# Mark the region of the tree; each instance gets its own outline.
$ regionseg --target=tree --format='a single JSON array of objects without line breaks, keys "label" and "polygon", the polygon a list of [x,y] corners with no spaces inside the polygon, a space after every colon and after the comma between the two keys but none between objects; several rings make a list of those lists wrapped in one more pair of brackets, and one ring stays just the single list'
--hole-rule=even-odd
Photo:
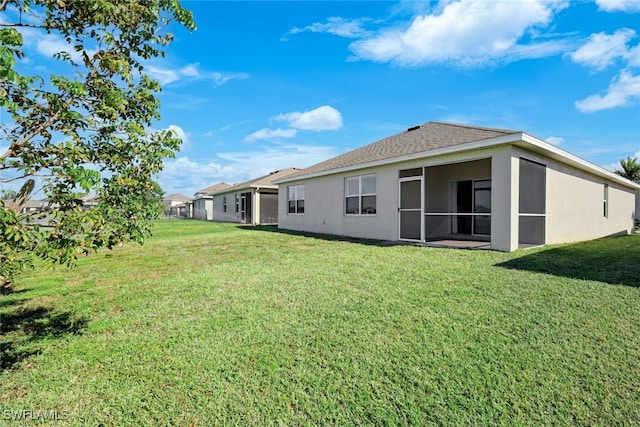
[{"label": "tree", "polygon": [[615,173],[634,182],[640,183],[640,165],[635,157],[627,157],[629,158],[620,160],[621,169],[615,171]]},{"label": "tree", "polygon": [[[20,189],[15,200],[9,202],[0,200],[0,286],[8,287],[18,272],[33,267],[36,257],[51,263],[72,265],[79,255],[132,240],[141,243],[150,235],[151,220],[160,215],[159,202],[162,192],[153,177],[162,169],[164,158],[172,157],[182,142],[175,133],[168,131],[149,131],[153,121],[159,119],[159,84],[145,72],[144,62],[165,55],[162,49],[174,39],[166,27],[174,21],[192,31],[195,27],[191,12],[183,9],[178,0],[0,0],[0,148],[0,185],[12,184]],[[36,37],[56,37],[67,46],[53,56],[63,71],[48,76],[26,74],[34,69],[21,66],[27,55],[25,39],[32,40]],[[20,214],[21,207],[37,191],[48,200],[48,207],[40,214]],[[100,201],[95,208],[83,210],[81,198],[88,194],[96,195]]]},{"label": "tree", "polygon": [[0,199],[5,200],[10,200],[15,199],[15,198],[17,194],[15,191],[11,190],[0,190]]}]

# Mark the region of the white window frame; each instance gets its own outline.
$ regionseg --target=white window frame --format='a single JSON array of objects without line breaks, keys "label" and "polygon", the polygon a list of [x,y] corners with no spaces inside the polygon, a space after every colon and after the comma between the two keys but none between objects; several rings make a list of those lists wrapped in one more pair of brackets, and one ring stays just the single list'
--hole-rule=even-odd
[{"label": "white window frame", "polygon": [[[343,201],[344,199],[343,213],[347,216],[373,216],[377,215],[377,178],[376,174],[367,174],[369,175],[364,175],[345,178],[343,188],[344,194]],[[375,206],[375,213],[362,213],[363,197],[369,197],[373,195],[376,199]],[[363,193],[363,180],[368,178],[372,178],[375,179],[375,191],[372,193]],[[347,198],[355,198],[356,196],[358,200],[358,213],[347,213]],[[357,180],[358,184],[358,190],[357,194],[348,194],[348,182],[352,182]]]},{"label": "white window frame", "polygon": [[[304,215],[306,208],[305,198],[306,194],[306,189],[304,184],[296,184],[298,185],[287,186],[287,215]],[[300,201],[304,202],[303,203],[302,212],[299,212],[298,202]],[[294,212],[291,212],[289,204],[290,205],[290,201],[294,201]],[[293,191],[293,199],[291,196]],[[299,196],[301,192],[302,197]],[[300,192],[300,188],[303,190]]]},{"label": "white window frame", "polygon": [[227,197],[225,194],[223,197],[223,212],[225,212],[226,213],[228,209],[227,198]]}]

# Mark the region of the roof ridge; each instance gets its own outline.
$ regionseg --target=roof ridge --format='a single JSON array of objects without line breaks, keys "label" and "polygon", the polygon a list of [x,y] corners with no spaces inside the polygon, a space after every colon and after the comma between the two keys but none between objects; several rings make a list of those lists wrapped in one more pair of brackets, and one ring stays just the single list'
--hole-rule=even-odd
[{"label": "roof ridge", "polygon": [[431,121],[424,124],[430,123],[463,128],[472,129],[485,131],[489,131],[498,132],[506,134],[522,133],[522,131],[499,128],[485,127],[482,126],[468,125],[457,123],[446,122],[436,121]]}]

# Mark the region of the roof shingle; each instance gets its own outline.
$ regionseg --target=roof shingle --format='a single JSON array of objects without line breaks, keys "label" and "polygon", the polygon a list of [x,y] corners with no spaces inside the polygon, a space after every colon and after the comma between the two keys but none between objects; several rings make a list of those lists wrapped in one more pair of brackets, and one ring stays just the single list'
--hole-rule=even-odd
[{"label": "roof shingle", "polygon": [[260,187],[268,187],[277,188],[277,185],[273,184],[273,182],[279,179],[287,177],[301,170],[297,168],[286,168],[255,179],[233,185],[216,192],[215,194],[220,194],[232,192],[244,189]]},{"label": "roof shingle", "polygon": [[220,183],[215,184],[200,190],[195,193],[195,196],[206,195],[211,195],[218,192],[230,187],[231,185],[224,182],[220,182]]},{"label": "roof shingle", "polygon": [[311,166],[289,177],[325,172],[330,170],[354,166],[433,150],[492,138],[507,135],[521,133],[518,131],[461,125],[436,122],[429,122],[421,125],[412,127],[405,131]]},{"label": "roof shingle", "polygon": [[163,198],[164,201],[178,201],[182,202],[190,200],[190,198],[181,194],[175,193],[164,197]]}]

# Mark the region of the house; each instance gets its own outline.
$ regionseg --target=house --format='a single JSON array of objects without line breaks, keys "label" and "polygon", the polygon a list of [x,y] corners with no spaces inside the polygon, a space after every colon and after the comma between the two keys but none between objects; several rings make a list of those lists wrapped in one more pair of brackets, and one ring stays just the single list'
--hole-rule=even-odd
[{"label": "house", "polygon": [[213,194],[224,190],[230,187],[230,184],[221,182],[197,191],[194,195],[194,199],[190,201],[188,218],[191,218],[203,220],[213,220]]},{"label": "house", "polygon": [[87,196],[82,198],[82,208],[83,210],[87,210],[97,206],[99,204],[100,198],[101,197],[95,196]]},{"label": "house", "polygon": [[184,218],[194,219],[194,202],[193,200],[189,200],[185,202]]},{"label": "house", "polygon": [[37,213],[42,211],[47,205],[47,200],[32,200],[30,199],[25,201],[19,213]]},{"label": "house", "polygon": [[632,232],[640,186],[525,132],[433,122],[429,122],[317,164],[276,181],[279,186],[279,228],[286,229],[383,240],[447,244],[465,241],[496,250],[511,251],[521,247],[579,241]]},{"label": "house", "polygon": [[286,168],[252,180],[234,185],[213,194],[213,221],[230,222],[248,224],[278,224],[278,186],[272,182],[300,171],[296,168]]},{"label": "house", "polygon": [[186,208],[185,203],[189,201],[189,197],[179,194],[171,194],[163,198],[163,203],[165,204],[167,209],[165,213],[170,216],[184,216]]}]

